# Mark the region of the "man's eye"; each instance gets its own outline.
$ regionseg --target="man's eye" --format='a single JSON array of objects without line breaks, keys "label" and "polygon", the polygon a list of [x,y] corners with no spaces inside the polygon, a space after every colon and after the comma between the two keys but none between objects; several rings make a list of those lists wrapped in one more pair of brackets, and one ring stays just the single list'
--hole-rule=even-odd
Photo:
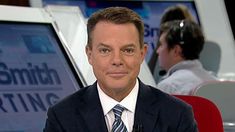
[{"label": "man's eye", "polygon": [[106,48],[100,48],[99,51],[100,53],[105,54],[106,54],[110,52],[110,50]]},{"label": "man's eye", "polygon": [[126,48],[122,51],[126,54],[129,54],[130,55],[134,53],[134,48]]}]

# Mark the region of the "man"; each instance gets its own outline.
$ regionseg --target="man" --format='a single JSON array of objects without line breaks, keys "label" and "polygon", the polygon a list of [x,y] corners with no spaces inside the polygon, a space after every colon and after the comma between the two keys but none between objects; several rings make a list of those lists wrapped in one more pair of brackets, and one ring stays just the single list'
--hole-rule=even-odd
[{"label": "man", "polygon": [[[193,16],[187,6],[182,4],[175,4],[177,5],[173,5],[166,8],[163,13],[160,21],[160,25],[166,22],[176,20],[188,20],[195,21]],[[158,61],[158,56],[156,52],[153,52],[150,59],[148,63],[149,67],[149,68],[153,74],[155,81],[158,83],[161,77],[166,74],[166,71],[161,69],[159,66]],[[156,51],[158,47],[159,46],[157,41]],[[159,37],[160,39],[160,36]],[[159,39],[158,40],[159,42]]]},{"label": "man", "polygon": [[207,72],[203,67],[199,60],[199,55],[203,48],[204,42],[204,37],[199,25],[198,25],[192,21],[186,20],[176,20],[171,22],[167,22],[163,24],[160,29],[160,45],[157,50],[159,63],[160,67],[167,71],[166,75],[163,77],[162,81],[159,82],[157,87],[163,91],[172,94],[178,94],[189,95],[193,94],[194,89],[200,84],[207,81],[216,80],[216,78]]},{"label": "man", "polygon": [[89,18],[87,26],[88,34],[88,43],[86,49],[89,62],[92,66],[97,80],[93,85],[84,88],[68,97],[52,107],[48,111],[48,117],[44,131],[47,132],[128,132],[136,131],[149,132],[153,131],[158,132],[197,132],[197,127],[193,115],[191,107],[175,98],[169,95],[164,93],[157,89],[142,83],[137,77],[140,70],[140,66],[144,59],[147,51],[147,47],[144,43],[143,39],[144,35],[144,27],[140,16],[130,9],[123,7],[111,7],[99,11],[95,13]]}]

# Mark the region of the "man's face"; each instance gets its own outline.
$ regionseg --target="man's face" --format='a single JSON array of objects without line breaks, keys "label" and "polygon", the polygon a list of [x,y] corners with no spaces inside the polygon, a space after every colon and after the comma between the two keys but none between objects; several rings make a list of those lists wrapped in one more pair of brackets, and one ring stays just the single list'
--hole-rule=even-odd
[{"label": "man's face", "polygon": [[159,64],[161,68],[163,68],[165,70],[169,70],[172,65],[173,65],[174,61],[174,49],[168,49],[168,47],[167,43],[165,39],[166,35],[166,33],[163,33],[160,37],[159,44],[160,44],[157,50]]},{"label": "man's face", "polygon": [[146,44],[141,50],[139,40],[139,36],[138,32],[136,28],[133,24],[116,24],[108,22],[100,21],[96,26],[92,33],[92,48],[87,48],[86,50],[88,58],[89,63],[92,65],[94,73],[101,88],[108,96],[111,92],[130,91],[134,87],[136,80],[140,70],[140,66],[145,56],[147,49]]}]

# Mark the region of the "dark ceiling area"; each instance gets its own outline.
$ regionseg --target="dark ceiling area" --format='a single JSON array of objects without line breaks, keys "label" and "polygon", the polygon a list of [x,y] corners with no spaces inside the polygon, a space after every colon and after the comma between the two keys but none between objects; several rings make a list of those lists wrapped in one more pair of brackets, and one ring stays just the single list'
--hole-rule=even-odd
[{"label": "dark ceiling area", "polygon": [[231,27],[232,29],[233,35],[235,38],[234,32],[235,34],[235,21],[234,16],[235,18],[234,13],[234,4],[233,0],[224,0],[225,2],[225,4],[228,15],[230,22]]},{"label": "dark ceiling area", "polygon": [[19,6],[29,6],[29,0],[0,0],[0,4],[2,5],[6,5]]}]

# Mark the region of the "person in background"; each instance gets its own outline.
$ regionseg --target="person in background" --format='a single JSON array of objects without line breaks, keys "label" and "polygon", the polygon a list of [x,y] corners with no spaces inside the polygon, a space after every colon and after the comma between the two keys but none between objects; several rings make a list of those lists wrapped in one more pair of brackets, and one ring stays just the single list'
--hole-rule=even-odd
[{"label": "person in background", "polygon": [[169,21],[178,20],[187,20],[196,22],[195,21],[195,20],[193,16],[189,10],[185,5],[181,4],[176,4],[178,5],[171,6],[167,8],[166,9],[164,12],[160,22],[160,24],[162,24]]},{"label": "person in background", "polygon": [[[162,16],[160,21],[160,25],[166,22],[176,20],[186,20],[195,21],[194,17],[193,16],[187,7],[188,6],[186,6],[182,4],[178,4],[176,5],[171,6],[167,8],[166,8]],[[155,80],[158,84],[158,82],[162,76],[166,74],[166,71],[162,69],[158,69],[160,68],[157,62],[157,60],[158,56],[156,52],[153,52],[151,56],[150,61],[149,60],[148,65],[155,78]],[[156,51],[159,45],[158,46],[158,41],[157,44],[155,51]]]},{"label": "person in background", "polygon": [[194,118],[191,106],[170,95],[163,92],[156,88],[147,85],[137,78],[140,71],[140,67],[145,57],[147,51],[147,47],[144,43],[144,29],[143,22],[140,16],[134,11],[124,7],[110,7],[98,11],[89,18],[87,26],[88,36],[88,42],[86,49],[88,60],[92,67],[97,80],[93,85],[84,88],[69,96],[48,109],[47,118],[44,130],[44,132],[128,132],[196,132],[198,131],[196,122]]},{"label": "person in background", "polygon": [[164,78],[158,83],[157,87],[163,91],[167,93],[172,94],[191,95],[196,87],[200,84],[207,81],[216,80],[216,77],[212,76],[209,72],[205,70],[199,60],[200,52],[202,51],[204,43],[204,36],[201,29],[198,24],[192,21],[186,20],[175,20],[169,22],[163,23],[160,28],[160,35],[159,46],[157,50],[159,64],[161,68],[167,71],[166,75],[162,77]]}]

